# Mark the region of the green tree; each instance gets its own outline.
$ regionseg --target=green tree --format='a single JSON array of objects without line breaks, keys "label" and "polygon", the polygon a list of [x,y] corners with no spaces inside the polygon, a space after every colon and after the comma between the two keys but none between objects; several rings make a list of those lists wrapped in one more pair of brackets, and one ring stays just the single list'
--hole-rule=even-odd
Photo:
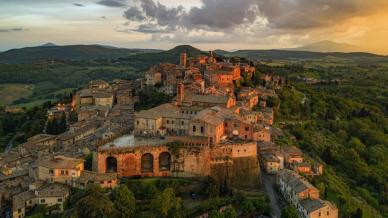
[{"label": "green tree", "polygon": [[120,185],[119,187],[115,188],[112,196],[114,205],[114,211],[113,213],[115,218],[125,218],[132,217],[135,211],[135,205],[136,203],[134,195],[128,188],[128,187],[124,185]]},{"label": "green tree", "polygon": [[297,211],[294,207],[290,206],[287,207],[283,209],[281,214],[281,218],[299,218],[298,212]]},{"label": "green tree", "polygon": [[181,199],[176,197],[175,194],[174,190],[171,188],[167,188],[158,194],[156,196],[151,202],[152,208],[154,208],[155,212],[163,217],[166,217],[175,213],[179,212],[181,208]]},{"label": "green tree", "polygon": [[363,213],[361,209],[359,207],[354,214],[353,216],[352,214],[352,218],[363,218]]},{"label": "green tree", "polygon": [[0,119],[0,135],[1,137],[4,133],[2,121]]},{"label": "green tree", "polygon": [[75,122],[79,121],[78,120],[78,116],[76,111],[74,110],[72,110],[69,114],[69,121],[74,123]]},{"label": "green tree", "polygon": [[142,181],[140,185],[140,187],[142,191],[142,195],[143,195],[145,199],[150,199],[154,197],[158,190],[157,189],[154,183],[151,183],[146,181]]},{"label": "green tree", "polygon": [[250,200],[246,200],[242,202],[241,206],[241,210],[243,215],[248,217],[252,216],[255,210],[255,207],[254,207],[252,202]]},{"label": "green tree", "polygon": [[225,218],[237,218],[237,214],[236,210],[232,207],[227,207],[224,211],[223,213]]},{"label": "green tree", "polygon": [[57,135],[57,120],[55,116],[54,118],[47,121],[46,132],[47,134],[56,135]]},{"label": "green tree", "polygon": [[58,134],[65,132],[67,128],[67,124],[66,117],[65,113],[63,113],[60,118],[58,122]]},{"label": "green tree", "polygon": [[211,212],[210,210],[209,217],[210,218],[224,218],[224,215],[220,212],[217,210],[212,210]]},{"label": "green tree", "polygon": [[103,218],[107,218],[111,216],[113,211],[113,204],[111,201],[103,191],[99,185],[92,185],[87,188],[87,189],[84,197],[80,198],[78,202],[76,204],[76,212],[79,218],[80,217],[88,217]]}]

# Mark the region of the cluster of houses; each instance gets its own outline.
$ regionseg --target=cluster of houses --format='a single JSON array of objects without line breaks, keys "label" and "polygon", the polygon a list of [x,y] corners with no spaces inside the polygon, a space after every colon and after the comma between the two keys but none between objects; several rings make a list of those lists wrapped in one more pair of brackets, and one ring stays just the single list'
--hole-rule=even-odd
[{"label": "cluster of houses", "polygon": [[277,182],[279,186],[280,191],[285,199],[296,208],[300,217],[305,218],[338,218],[338,210],[336,206],[329,201],[325,201],[320,199],[319,190],[306,180],[306,178],[300,175],[296,172],[292,170],[287,169],[283,169],[278,172],[277,177]]},{"label": "cluster of houses", "polygon": [[305,160],[303,153],[300,149],[295,146],[291,146],[281,147],[272,142],[260,142],[258,145],[258,149],[261,166],[267,173],[276,175],[276,181],[280,191],[286,201],[287,201],[297,209],[300,217],[307,218],[338,218],[338,210],[336,206],[330,202],[319,199],[319,190],[310,183],[306,178],[307,177],[321,176],[323,172],[323,165],[310,160],[309,161]]},{"label": "cluster of houses", "polygon": [[[145,75],[143,86],[155,87],[162,92],[176,96],[173,102],[164,104],[151,109],[135,113],[134,134],[141,136],[147,136],[151,137],[171,135],[186,136],[196,136],[207,137],[211,143],[217,144],[228,138],[235,137],[242,139],[254,141],[270,141],[270,127],[273,122],[273,109],[266,107],[266,97],[276,95],[273,91],[264,87],[250,88],[242,87],[236,96],[234,91],[242,76],[252,77],[256,69],[246,64],[236,64],[223,61],[218,63],[212,52],[207,56],[200,56],[187,59],[187,53],[181,53],[179,65],[167,64],[162,64],[152,67]],[[259,106],[258,110],[252,109]]]},{"label": "cluster of houses", "polygon": [[[97,183],[105,187],[114,187],[117,183],[117,173],[99,173],[92,171],[84,171],[84,156],[96,150],[96,145],[109,141],[133,129],[134,109],[134,103],[138,100],[133,91],[140,88],[140,81],[115,80],[111,83],[100,80],[90,81],[85,89],[78,90],[73,98],[72,103],[56,105],[48,110],[48,119],[59,118],[64,115],[69,118],[71,112],[75,110],[78,121],[69,124],[66,132],[57,135],[39,134],[30,138],[24,143],[6,153],[0,154],[0,202],[1,214],[16,217],[24,217],[29,209],[39,204],[44,204],[48,206],[59,205],[54,208],[50,212],[63,212],[63,205],[70,192],[69,187],[81,188],[91,183]],[[12,205],[10,213],[8,205]]]},{"label": "cluster of houses", "polygon": [[[47,205],[52,213],[63,211],[65,202],[70,194],[70,187],[83,188],[92,183],[99,184],[105,188],[114,188],[121,177],[142,176],[211,176],[215,167],[223,164],[233,165],[234,161],[244,159],[252,162],[249,166],[259,166],[258,158],[267,173],[277,173],[283,194],[292,194],[293,204],[305,214],[325,213],[331,216],[317,216],[335,218],[335,210],[330,203],[319,200],[319,195],[299,195],[293,184],[285,178],[286,172],[292,172],[289,177],[301,174],[313,176],[322,174],[322,165],[304,162],[303,153],[295,147],[279,148],[272,141],[274,110],[267,106],[267,98],[276,97],[275,89],[285,83],[282,78],[272,75],[263,75],[265,86],[249,87],[241,87],[240,78],[252,78],[256,69],[248,64],[221,61],[210,54],[187,58],[187,53],[181,53],[179,65],[165,63],[153,66],[145,74],[144,78],[130,81],[118,80],[109,83],[102,80],[91,81],[85,88],[77,91],[69,105],[60,104],[48,110],[48,119],[58,118],[64,114],[69,117],[71,112],[76,112],[77,121],[69,124],[66,132],[56,135],[40,134],[30,138],[26,142],[8,152],[0,155],[0,200],[1,214],[5,214],[7,206],[12,205],[11,213],[13,217],[24,217],[30,209],[37,205]],[[147,110],[134,112],[134,103],[139,100],[137,94],[139,90],[153,88],[174,97],[172,101]],[[93,156],[92,172],[84,169],[84,159],[88,154]],[[173,151],[169,145],[179,142],[179,150]],[[307,184],[303,177],[298,176],[302,183]],[[249,169],[238,169],[243,173]],[[254,168],[258,177],[259,169]],[[298,197],[296,201],[294,195]]]},{"label": "cluster of houses", "polygon": [[266,172],[270,174],[274,174],[278,173],[281,169],[287,168],[305,176],[310,177],[318,176],[322,175],[323,171],[323,165],[314,161],[310,160],[309,161],[305,160],[303,153],[298,147],[294,146],[289,146],[281,147],[272,142],[259,142],[258,145],[258,155],[261,161],[263,168]]},{"label": "cluster of houses", "polygon": [[[12,217],[24,217],[28,211],[37,205],[46,205],[48,209],[48,214],[63,212],[65,203],[70,194],[71,187],[83,189],[88,185],[94,183],[99,184],[104,188],[113,188],[118,184],[117,173],[107,173],[101,174],[91,171],[84,170],[84,159],[69,157],[52,155],[39,158],[30,157],[30,161],[26,161],[20,167],[24,168],[24,172],[19,170],[19,174],[10,172],[8,179],[3,173],[1,184],[1,197],[2,201],[12,201]],[[17,169],[7,168],[12,171]]]}]

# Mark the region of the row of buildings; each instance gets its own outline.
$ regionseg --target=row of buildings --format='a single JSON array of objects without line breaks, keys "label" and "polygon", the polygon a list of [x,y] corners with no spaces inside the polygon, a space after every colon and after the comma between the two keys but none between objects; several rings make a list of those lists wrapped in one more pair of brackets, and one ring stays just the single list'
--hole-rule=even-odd
[{"label": "row of buildings", "polygon": [[328,201],[321,200],[320,197],[319,190],[316,188],[302,176],[296,172],[292,170],[287,169],[283,169],[278,172],[277,177],[277,183],[279,187],[280,191],[285,199],[296,208],[298,212],[300,217],[305,218],[338,218],[338,210],[335,205]]}]

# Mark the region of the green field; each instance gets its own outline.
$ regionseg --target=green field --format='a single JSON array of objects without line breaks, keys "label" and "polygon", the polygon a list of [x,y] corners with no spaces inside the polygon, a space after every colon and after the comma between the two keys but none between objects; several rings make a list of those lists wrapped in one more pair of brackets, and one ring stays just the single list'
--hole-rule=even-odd
[{"label": "green field", "polygon": [[21,98],[26,98],[31,95],[33,91],[33,87],[32,85],[20,84],[0,84],[0,106],[4,106],[12,104],[15,100],[17,100]]}]

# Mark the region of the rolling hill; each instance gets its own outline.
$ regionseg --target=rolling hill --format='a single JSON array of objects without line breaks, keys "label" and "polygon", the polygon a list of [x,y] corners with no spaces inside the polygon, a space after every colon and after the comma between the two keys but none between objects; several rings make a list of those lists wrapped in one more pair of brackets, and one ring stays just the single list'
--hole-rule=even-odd
[{"label": "rolling hill", "polygon": [[33,47],[29,47],[18,49],[14,49],[10,50],[0,53],[0,63],[29,63],[48,60],[84,60],[107,59],[114,59],[140,53],[161,51],[160,50],[144,49],[129,49],[110,47],[99,45],[78,45],[58,46],[48,45]]},{"label": "rolling hill", "polygon": [[132,55],[124,58],[119,58],[118,60],[124,61],[137,62],[141,62],[145,64],[152,64],[165,62],[177,64],[179,63],[179,58],[181,53],[186,52],[188,57],[195,57],[199,55],[205,55],[209,53],[200,50],[189,45],[179,45],[169,50],[160,52],[149,53],[145,53],[136,55]]},{"label": "rolling hill", "polygon": [[306,45],[301,47],[286,49],[284,50],[297,51],[301,51],[320,52],[359,52],[364,51],[366,50],[362,48],[351,44],[343,43],[339,43],[331,41],[325,40],[326,41],[322,41]]},{"label": "rolling hill", "polygon": [[345,53],[341,52],[319,52],[301,51],[279,50],[238,50],[233,52],[229,52],[221,50],[216,50],[215,52],[221,55],[228,57],[236,56],[248,58],[253,59],[314,59],[327,57],[329,56],[341,58],[366,58],[387,57],[370,53],[360,52]]}]

